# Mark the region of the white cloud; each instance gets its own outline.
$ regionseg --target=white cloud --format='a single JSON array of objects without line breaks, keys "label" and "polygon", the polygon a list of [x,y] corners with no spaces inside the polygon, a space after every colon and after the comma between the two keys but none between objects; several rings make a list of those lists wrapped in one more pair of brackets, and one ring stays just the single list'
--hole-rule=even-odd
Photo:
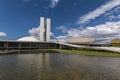
[{"label": "white cloud", "polygon": [[52,39],[52,41],[57,42],[66,42],[67,37],[65,36],[58,36],[54,39]]},{"label": "white cloud", "polygon": [[[44,1],[39,0],[41,1],[39,3],[35,1],[34,3],[30,3],[35,7],[37,7],[41,4],[44,4],[43,8],[44,7],[46,9],[53,8],[58,4],[60,0],[42,0]],[[26,3],[33,2],[35,0],[21,0]]]},{"label": "white cloud", "polygon": [[50,36],[54,36],[52,37],[56,36],[51,32],[50,31]]},{"label": "white cloud", "polygon": [[[38,28],[33,28],[28,30],[28,34],[29,32],[30,36],[19,38],[21,39],[17,39],[20,41],[39,41],[40,37],[40,26],[36,27]],[[51,34],[49,35],[53,36],[55,35],[51,32]]]},{"label": "white cloud", "polygon": [[79,18],[79,21],[78,19],[77,24],[82,24],[86,22],[90,22],[89,21],[98,17],[110,10],[120,5],[120,0],[112,0],[106,3],[107,4],[102,5],[93,11],[92,11],[85,15]]},{"label": "white cloud", "polygon": [[4,32],[0,32],[0,37],[3,37],[8,35]]},{"label": "white cloud", "polygon": [[120,19],[120,14],[116,16],[113,15],[109,16],[109,20],[111,21],[115,19]]},{"label": "white cloud", "polygon": [[38,39],[39,39],[40,35],[39,36],[40,31],[40,27],[38,26],[37,28],[33,28],[28,30],[28,33],[32,36],[33,36]]},{"label": "white cloud", "polygon": [[49,7],[53,8],[57,5],[60,0],[51,0],[51,5],[50,3]]},{"label": "white cloud", "polygon": [[[33,28],[28,30],[28,33],[32,36],[33,36],[38,39],[39,39],[40,35],[40,26],[36,27],[38,28]],[[55,35],[51,32],[50,35],[53,36]],[[45,31],[45,30],[44,29],[44,31]]]},{"label": "white cloud", "polygon": [[115,9],[108,12],[103,15],[107,16],[111,15],[117,12],[118,14],[120,11],[120,6],[116,7]]},{"label": "white cloud", "polygon": [[59,36],[55,39],[61,41],[63,42],[64,40],[64,43],[66,39],[70,37],[92,37],[96,39],[98,41],[100,41],[97,43],[100,43],[101,40],[102,44],[104,42],[109,42],[113,39],[120,39],[120,21],[116,22],[106,22],[105,24],[101,24],[96,26],[88,27],[82,30],[78,29],[80,28],[76,29],[71,29],[66,32],[67,34],[63,36]]},{"label": "white cloud", "polygon": [[60,30],[61,30],[64,34],[67,30],[66,26],[59,26],[55,29]]},{"label": "white cloud", "polygon": [[[54,39],[51,40],[53,41],[66,42],[67,39],[73,37],[91,37],[95,38],[97,43],[104,43],[109,42],[113,39],[120,39],[120,21],[116,22],[106,22],[105,24],[101,24],[96,26],[92,26],[86,27],[87,28],[81,30],[80,28],[75,28],[77,29],[72,28],[68,30],[65,31],[65,35],[58,36]],[[39,27],[35,28],[33,28],[28,31],[31,36],[29,36],[18,39],[20,41],[39,41]],[[50,34],[54,36],[54,34],[52,33]],[[62,29],[62,27],[57,28],[60,29],[58,28]]]}]

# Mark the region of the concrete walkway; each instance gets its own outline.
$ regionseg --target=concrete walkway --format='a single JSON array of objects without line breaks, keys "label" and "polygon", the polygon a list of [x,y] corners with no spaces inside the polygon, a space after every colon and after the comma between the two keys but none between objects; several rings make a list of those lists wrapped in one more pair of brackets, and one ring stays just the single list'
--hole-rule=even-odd
[{"label": "concrete walkway", "polygon": [[90,48],[101,50],[110,51],[115,52],[119,52],[120,54],[120,47],[92,47]]},{"label": "concrete walkway", "polygon": [[120,47],[98,47],[94,46],[96,47],[92,46],[94,47],[88,46],[78,45],[70,44],[59,42],[54,42],[62,45],[64,45],[77,48],[84,48],[93,49],[100,50],[109,51],[116,52],[120,53]]}]

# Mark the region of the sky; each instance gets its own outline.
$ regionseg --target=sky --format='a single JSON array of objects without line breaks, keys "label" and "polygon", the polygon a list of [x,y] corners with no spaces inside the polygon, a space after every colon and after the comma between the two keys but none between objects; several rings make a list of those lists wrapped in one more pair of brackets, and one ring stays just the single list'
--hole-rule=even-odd
[{"label": "sky", "polygon": [[93,43],[107,43],[114,39],[120,39],[120,0],[0,0],[0,40],[26,40],[37,41],[39,36],[39,33],[40,17],[51,18],[51,41],[58,41],[65,42],[68,40],[67,39],[75,37],[91,37],[95,38],[95,42]]}]

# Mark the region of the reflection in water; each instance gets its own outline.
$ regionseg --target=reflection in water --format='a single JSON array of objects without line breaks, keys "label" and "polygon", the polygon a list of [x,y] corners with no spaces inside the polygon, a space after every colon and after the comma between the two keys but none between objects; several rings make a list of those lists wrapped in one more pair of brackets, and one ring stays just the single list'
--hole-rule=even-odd
[{"label": "reflection in water", "polygon": [[22,54],[14,55],[0,56],[0,80],[120,80],[120,58],[101,57],[89,56],[76,55],[68,54],[43,53],[39,53],[41,54]]}]

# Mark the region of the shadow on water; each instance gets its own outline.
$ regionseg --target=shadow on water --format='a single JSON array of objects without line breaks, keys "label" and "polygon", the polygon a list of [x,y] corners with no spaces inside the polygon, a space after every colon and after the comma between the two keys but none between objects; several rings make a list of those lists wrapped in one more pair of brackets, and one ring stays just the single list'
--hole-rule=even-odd
[{"label": "shadow on water", "polygon": [[0,80],[120,80],[120,58],[102,57],[89,56],[79,55],[66,54],[50,53],[38,53],[34,54],[31,53],[27,54],[22,54],[6,55],[0,56]]}]

